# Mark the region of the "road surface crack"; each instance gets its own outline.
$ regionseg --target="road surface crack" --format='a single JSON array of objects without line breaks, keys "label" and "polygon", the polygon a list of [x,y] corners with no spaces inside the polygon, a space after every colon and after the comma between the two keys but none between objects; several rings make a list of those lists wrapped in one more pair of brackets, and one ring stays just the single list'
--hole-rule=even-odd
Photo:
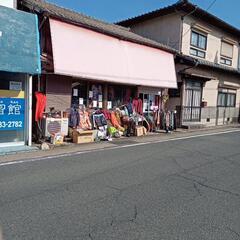
[{"label": "road surface crack", "polygon": [[133,222],[136,221],[138,213],[138,210],[136,204],[134,207],[134,213],[133,218],[129,221]]},{"label": "road surface crack", "polygon": [[88,234],[90,235],[88,235],[90,240],[94,240],[91,233]]},{"label": "road surface crack", "polygon": [[[198,181],[191,178],[188,178],[184,176],[180,175],[177,175],[180,177],[186,180],[190,181],[194,184],[197,184],[201,186],[209,189],[212,190],[220,192],[227,194],[232,195],[236,197],[240,197],[240,194],[238,193],[233,192],[220,188],[209,185]],[[194,187],[195,189],[195,186]]]},{"label": "road surface crack", "polygon": [[238,236],[238,239],[240,239],[240,233],[237,232],[231,228],[230,227],[226,227],[226,229],[237,236]]},{"label": "road surface crack", "polygon": [[194,188],[200,197],[201,195],[202,197],[202,195],[199,188],[198,187],[196,183],[193,183]]}]

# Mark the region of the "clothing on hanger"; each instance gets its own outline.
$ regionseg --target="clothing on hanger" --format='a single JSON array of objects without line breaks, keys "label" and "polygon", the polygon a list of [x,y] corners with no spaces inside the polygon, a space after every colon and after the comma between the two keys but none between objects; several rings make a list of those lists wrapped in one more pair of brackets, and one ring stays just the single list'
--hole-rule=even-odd
[{"label": "clothing on hanger", "polygon": [[79,111],[79,116],[80,120],[79,122],[79,126],[81,129],[88,130],[92,129],[92,125],[90,121],[89,115],[87,111]]},{"label": "clothing on hanger", "polygon": [[80,121],[80,118],[78,110],[75,108],[71,108],[70,114],[69,117],[69,126],[73,128],[75,128],[79,125]]},{"label": "clothing on hanger", "polygon": [[138,113],[142,115],[143,113],[143,104],[142,99],[138,98],[134,98],[136,99],[133,99],[132,105],[133,109],[136,113]]},{"label": "clothing on hanger", "polygon": [[35,96],[37,101],[36,100],[36,105],[35,120],[37,122],[43,118],[43,114],[46,107],[46,95],[42,94],[44,93],[39,92],[35,92]]}]

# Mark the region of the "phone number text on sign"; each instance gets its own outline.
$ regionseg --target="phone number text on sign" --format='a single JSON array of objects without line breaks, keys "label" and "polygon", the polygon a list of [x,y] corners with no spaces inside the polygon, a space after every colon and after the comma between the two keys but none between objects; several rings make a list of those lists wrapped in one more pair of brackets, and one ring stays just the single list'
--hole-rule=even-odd
[{"label": "phone number text on sign", "polygon": [[0,98],[0,131],[21,130],[25,129],[24,128],[25,110],[25,101],[24,99],[10,98]]},{"label": "phone number text on sign", "polygon": [[4,121],[0,121],[0,128],[22,128],[23,122],[21,121],[10,121],[6,122]]}]

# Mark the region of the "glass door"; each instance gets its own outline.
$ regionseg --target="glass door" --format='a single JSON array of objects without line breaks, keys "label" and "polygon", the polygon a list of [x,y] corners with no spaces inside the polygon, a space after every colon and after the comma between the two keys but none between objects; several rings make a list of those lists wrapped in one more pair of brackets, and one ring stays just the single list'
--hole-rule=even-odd
[{"label": "glass door", "polygon": [[4,73],[0,73],[0,146],[11,145],[19,144],[24,145],[25,139],[25,124],[26,120],[25,107],[26,104],[25,99],[25,79],[19,74],[17,75]]},{"label": "glass door", "polygon": [[158,107],[158,100],[159,96],[154,94],[144,93],[140,93],[139,96],[139,98],[141,98],[143,102],[143,113],[149,113],[153,112],[154,107]]}]

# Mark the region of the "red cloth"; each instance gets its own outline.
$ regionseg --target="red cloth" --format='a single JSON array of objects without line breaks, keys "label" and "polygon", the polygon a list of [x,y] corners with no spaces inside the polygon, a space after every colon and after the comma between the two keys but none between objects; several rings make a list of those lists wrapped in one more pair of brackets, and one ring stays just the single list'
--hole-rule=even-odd
[{"label": "red cloth", "polygon": [[138,99],[134,98],[136,99],[133,99],[132,103],[133,111],[137,112],[138,104]]},{"label": "red cloth", "polygon": [[37,101],[36,104],[35,120],[37,122],[41,119],[43,118],[43,113],[45,109],[46,105],[46,97],[43,93],[37,92],[35,92],[35,96]]},{"label": "red cloth", "polygon": [[142,115],[143,113],[143,103],[141,99],[139,97],[138,102],[138,108],[137,109],[138,113]]},{"label": "red cloth", "polygon": [[101,113],[103,113],[105,118],[107,119],[105,120],[111,120],[111,112],[108,110],[104,110],[106,109],[102,110],[101,109]]},{"label": "red cloth", "polygon": [[143,104],[141,99],[140,98],[138,99],[134,98],[136,99],[133,99],[132,106],[133,104],[133,110],[138,113],[142,115],[143,113]]}]

